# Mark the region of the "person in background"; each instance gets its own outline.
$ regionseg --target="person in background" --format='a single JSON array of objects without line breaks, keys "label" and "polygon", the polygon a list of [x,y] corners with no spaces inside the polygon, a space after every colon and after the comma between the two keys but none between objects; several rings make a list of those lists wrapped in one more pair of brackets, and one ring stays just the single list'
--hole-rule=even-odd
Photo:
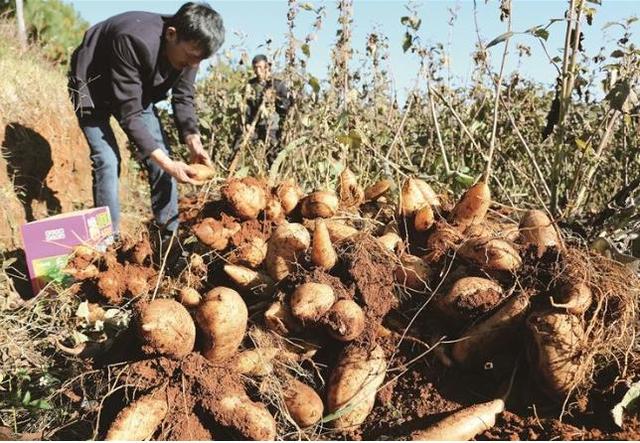
[{"label": "person in background", "polygon": [[131,142],[137,146],[137,156],[146,169],[151,193],[151,205],[157,227],[163,240],[170,238],[178,227],[178,204],[177,183],[192,183],[195,172],[184,162],[171,159],[171,150],[154,104],[166,99],[170,89],[173,115],[181,140],[187,147],[191,156],[191,162],[211,165],[210,157],[203,147],[199,133],[194,101],[194,83],[200,63],[214,54],[224,42],[225,29],[220,15],[206,3],[185,3],[173,16],[147,12],[128,12],[117,15],[95,25],[86,32],[82,42],[72,55],[68,76],[70,96],[81,128],[88,142],[92,164],[94,205],[109,207],[116,235],[120,228],[119,180],[121,156],[114,134],[109,122],[111,115],[115,117]]},{"label": "person in background", "polygon": [[271,73],[271,65],[265,55],[259,54],[252,59],[252,66],[255,76],[248,83],[248,93],[247,108],[244,118],[244,132],[252,134],[251,141],[259,140],[265,142],[267,149],[267,166],[270,166],[275,159],[280,148],[283,123],[291,104],[289,92],[284,82],[273,77]]}]

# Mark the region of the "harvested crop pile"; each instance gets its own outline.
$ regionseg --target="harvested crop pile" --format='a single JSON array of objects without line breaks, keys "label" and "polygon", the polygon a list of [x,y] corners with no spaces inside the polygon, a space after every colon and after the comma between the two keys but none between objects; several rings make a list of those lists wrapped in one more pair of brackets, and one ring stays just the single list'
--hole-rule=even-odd
[{"label": "harvested crop pile", "polygon": [[256,178],[234,179],[222,186],[219,199],[201,203],[199,214],[191,211],[179,236],[182,260],[169,279],[151,266],[146,244],[138,243],[102,254],[80,249],[71,265],[83,288],[104,303],[136,306],[137,317],[129,332],[138,339],[113,346],[138,346],[119,362],[127,367],[121,383],[128,396],[110,411],[104,410],[103,435],[115,438],[195,439],[404,438],[468,439],[489,434],[512,413],[527,414],[529,404],[542,402],[541,414],[578,413],[593,392],[611,389],[612,382],[598,386],[603,374],[625,372],[635,333],[637,278],[621,266],[570,243],[547,215],[539,211],[528,211],[517,221],[517,211],[493,212],[489,186],[481,181],[469,189],[455,205],[446,203],[425,181],[410,177],[399,187],[398,204],[389,211],[390,182],[382,180],[364,190],[353,172],[345,170],[336,189],[315,189],[306,196],[292,180],[271,187]]}]

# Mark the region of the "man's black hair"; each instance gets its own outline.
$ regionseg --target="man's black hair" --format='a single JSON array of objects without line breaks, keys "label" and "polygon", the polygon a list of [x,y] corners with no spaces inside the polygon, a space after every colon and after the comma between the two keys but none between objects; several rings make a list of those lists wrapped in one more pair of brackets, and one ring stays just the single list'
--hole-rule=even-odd
[{"label": "man's black hair", "polygon": [[268,59],[266,55],[262,54],[257,54],[252,60],[252,67],[261,61],[268,63]]},{"label": "man's black hair", "polygon": [[174,16],[168,20],[168,26],[173,26],[177,32],[178,39],[184,41],[196,41],[203,52],[203,57],[208,58],[218,50],[222,46],[225,36],[225,31],[222,19],[218,13],[208,4],[203,2],[202,3],[188,2],[181,6]]}]

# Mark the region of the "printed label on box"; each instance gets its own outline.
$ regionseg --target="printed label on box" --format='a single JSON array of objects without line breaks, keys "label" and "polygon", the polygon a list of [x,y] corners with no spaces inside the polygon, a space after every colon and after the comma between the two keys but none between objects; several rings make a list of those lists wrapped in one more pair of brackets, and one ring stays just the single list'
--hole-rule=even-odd
[{"label": "printed label on box", "polygon": [[109,244],[113,242],[113,231],[108,206],[62,214],[28,223],[21,226],[21,231],[28,268],[34,294],[38,293],[46,284],[52,281],[67,284],[71,281],[70,277],[65,275],[62,271],[67,264],[68,258],[76,246],[83,244],[104,252]]}]

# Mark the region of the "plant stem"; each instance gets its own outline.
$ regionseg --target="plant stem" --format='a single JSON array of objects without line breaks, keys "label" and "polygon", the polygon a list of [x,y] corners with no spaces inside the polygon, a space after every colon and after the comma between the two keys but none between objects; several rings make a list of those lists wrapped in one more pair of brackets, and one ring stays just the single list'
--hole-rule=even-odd
[{"label": "plant stem", "polygon": [[431,86],[429,78],[427,76],[427,85],[428,97],[430,106],[430,110],[434,123],[436,131],[438,141],[441,152],[442,157],[445,168],[446,175],[450,176],[452,172],[449,164],[445,147],[443,142],[436,112],[434,102],[431,91]]},{"label": "plant stem", "polygon": [[621,111],[615,110],[609,122],[596,151],[592,164],[588,170],[585,179],[582,181],[576,197],[575,203],[569,212],[569,215],[574,215],[584,203],[586,199],[586,194],[594,175],[600,164],[602,159],[602,155],[610,140],[615,126],[622,115]]},{"label": "plant stem", "polygon": [[[483,181],[488,184],[490,177],[493,157],[495,150],[496,136],[501,87],[503,75],[507,57],[510,40],[510,37],[507,37],[502,57],[499,75],[498,79],[495,85],[495,94],[492,133],[491,136],[488,159],[483,177]],[[507,32],[511,32],[512,18],[512,11],[508,14],[507,21]]]}]

